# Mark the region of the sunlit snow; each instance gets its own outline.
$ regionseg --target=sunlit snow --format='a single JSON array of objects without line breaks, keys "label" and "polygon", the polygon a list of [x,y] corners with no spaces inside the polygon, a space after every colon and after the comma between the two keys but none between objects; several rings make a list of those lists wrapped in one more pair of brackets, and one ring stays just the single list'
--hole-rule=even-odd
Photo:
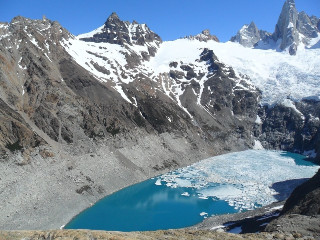
[{"label": "sunlit snow", "polygon": [[[262,90],[262,104],[269,104],[280,103],[289,97],[293,101],[312,96],[316,98],[320,98],[320,49],[309,49],[299,46],[296,56],[291,56],[286,51],[280,52],[273,49],[264,50],[260,49],[246,48],[239,44],[231,42],[221,43],[213,41],[201,42],[197,40],[183,39],[163,42],[158,48],[156,43],[147,43],[143,46],[137,44],[121,46],[117,44],[85,42],[78,38],[89,37],[96,33],[101,32],[103,27],[101,27],[91,32],[74,37],[62,43],[70,55],[83,67],[92,73],[95,77],[101,81],[111,81],[118,84],[127,83],[135,80],[133,72],[137,70],[145,75],[150,76],[152,80],[162,83],[163,92],[167,94],[171,99],[173,96],[181,108],[185,110],[180,103],[180,97],[183,92],[181,85],[176,83],[170,78],[163,77],[170,72],[170,62],[178,62],[178,70],[182,64],[192,64],[196,73],[201,72],[207,72],[207,63],[199,61],[200,55],[205,48],[212,50],[221,62],[233,67],[237,75],[242,74],[250,77],[250,83]],[[148,46],[152,46],[158,49],[154,57],[151,57],[149,61],[142,61],[141,65],[134,69],[130,69],[126,68],[127,63],[125,55],[134,52],[140,55],[144,52],[148,52]],[[127,23],[131,39],[137,27],[145,28],[145,26],[132,23]],[[320,37],[312,40],[308,46],[312,46],[318,42]],[[200,82],[201,87],[206,79],[202,78]],[[201,94],[199,93],[197,102],[200,103]],[[125,77],[120,76],[123,72],[127,73]],[[123,92],[119,93],[127,100]]]},{"label": "sunlit snow", "polygon": [[160,47],[155,57],[150,60],[150,67],[157,73],[169,71],[169,63],[173,61],[181,61],[191,63],[198,59],[200,54],[204,48],[211,49],[216,54],[220,61],[234,68],[235,72],[247,75],[251,78],[251,82],[263,92],[262,104],[272,104],[281,101],[289,96],[295,100],[300,100],[305,97],[312,96],[320,96],[320,49],[304,49],[300,48],[296,56],[292,56],[285,52],[278,52],[275,50],[267,50],[246,48],[239,44],[231,42],[223,43],[219,43],[214,41],[202,42],[196,40],[181,39],[164,43]]}]

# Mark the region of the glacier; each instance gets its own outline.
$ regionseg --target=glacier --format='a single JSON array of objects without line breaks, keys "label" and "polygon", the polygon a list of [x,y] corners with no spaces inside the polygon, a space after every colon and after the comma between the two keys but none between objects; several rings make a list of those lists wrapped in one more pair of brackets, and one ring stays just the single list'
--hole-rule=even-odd
[{"label": "glacier", "polygon": [[174,61],[188,63],[193,63],[198,57],[202,49],[207,48],[212,50],[217,56],[220,61],[230,66],[239,74],[247,75],[250,79],[251,84],[259,88],[262,92],[262,98],[261,103],[270,105],[281,102],[288,97],[297,101],[310,96],[320,96],[320,49],[306,49],[300,48],[296,56],[292,56],[285,52],[281,52],[271,49],[267,50],[247,48],[237,43],[230,42],[222,43],[213,41],[201,42],[196,40],[182,39],[162,43],[155,57],[151,59],[149,64],[150,68],[157,72],[169,72],[169,62]]}]

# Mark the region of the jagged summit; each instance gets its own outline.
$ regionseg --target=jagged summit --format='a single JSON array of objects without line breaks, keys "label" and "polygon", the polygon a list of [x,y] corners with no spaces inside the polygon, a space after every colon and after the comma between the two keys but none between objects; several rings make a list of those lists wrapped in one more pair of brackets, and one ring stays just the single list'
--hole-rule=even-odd
[{"label": "jagged summit", "polygon": [[320,19],[314,16],[310,17],[304,12],[298,12],[294,0],[286,0],[283,6],[273,34],[270,34],[264,31],[258,30],[254,23],[248,25],[244,25],[241,30],[238,31],[237,35],[231,38],[231,41],[237,42],[246,47],[254,47],[268,49],[272,49],[287,50],[291,55],[295,55],[298,49],[299,45],[309,48],[314,48],[319,44],[320,36],[319,25]]},{"label": "jagged summit", "polygon": [[265,39],[270,36],[271,36],[271,33],[269,33],[263,30],[259,30],[255,23],[253,21],[249,24],[250,25],[246,24],[238,31],[237,35],[232,37],[230,41],[235,42],[237,42],[246,47],[253,47],[260,41]]},{"label": "jagged summit", "polygon": [[21,16],[16,16],[8,23],[0,23],[0,41],[2,41],[1,45],[9,47],[13,40],[18,51],[28,45],[31,44],[36,51],[40,50],[46,53],[49,58],[51,54],[49,50],[48,44],[52,43],[57,44],[64,39],[69,39],[72,35],[69,31],[62,27],[59,22],[50,20],[44,18],[35,20]]},{"label": "jagged summit", "polygon": [[197,40],[202,42],[206,42],[210,40],[215,40],[213,41],[219,42],[219,40],[216,35],[211,35],[210,30],[208,29],[206,29],[201,32],[201,33],[194,36],[192,35],[184,37],[191,40]]},{"label": "jagged summit", "polygon": [[288,48],[291,55],[295,55],[298,47],[301,43],[307,46],[311,46],[315,44],[319,41],[319,35],[320,37],[318,26],[320,19],[314,16],[310,17],[304,12],[298,12],[295,6],[295,0],[287,0],[284,4],[278,21],[273,36],[274,41],[281,41],[280,48],[282,50]]},{"label": "jagged summit", "polygon": [[112,14],[108,17],[107,21],[112,21],[114,19],[120,20],[120,19],[116,12],[112,12]]},{"label": "jagged summit", "polygon": [[280,49],[283,50],[288,47],[289,47],[289,52],[292,56],[296,53],[298,44],[299,44],[299,33],[297,30],[298,12],[296,9],[294,0],[287,0],[284,4],[279,18],[275,28],[275,32],[273,34],[273,38],[276,42],[281,39]]},{"label": "jagged summit", "polygon": [[287,6],[291,7],[295,8],[295,0],[286,0],[285,5],[289,5]]},{"label": "jagged summit", "polygon": [[156,33],[152,32],[146,24],[140,24],[135,20],[131,23],[128,21],[122,21],[114,11],[108,18],[104,25],[93,31],[89,33],[80,35],[79,34],[78,38],[84,41],[91,42],[95,42],[97,43],[102,42],[106,42],[114,44],[125,45],[125,44],[132,45],[140,45],[142,46],[149,43],[154,43],[158,46],[162,41],[160,37]]}]

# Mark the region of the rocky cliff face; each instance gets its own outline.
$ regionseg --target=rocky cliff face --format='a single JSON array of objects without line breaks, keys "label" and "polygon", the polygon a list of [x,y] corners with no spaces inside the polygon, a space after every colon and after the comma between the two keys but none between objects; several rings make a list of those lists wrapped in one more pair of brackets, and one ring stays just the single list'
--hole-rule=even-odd
[{"label": "rocky cliff face", "polygon": [[266,232],[295,233],[299,233],[299,235],[313,237],[317,239],[320,237],[320,228],[319,224],[320,216],[320,203],[319,199],[320,195],[320,170],[315,176],[301,185],[296,188],[287,200],[285,204],[281,213],[280,217],[274,220],[266,226]]},{"label": "rocky cliff face", "polygon": [[309,180],[296,188],[286,202],[283,209],[281,214],[296,214],[312,216],[316,215],[320,215],[320,200],[319,202],[320,196],[320,169],[317,174]]},{"label": "rocky cliff face", "polygon": [[296,53],[298,44],[299,44],[299,34],[296,27],[298,18],[298,13],[295,7],[295,1],[293,0],[286,0],[282,9],[282,11],[279,18],[275,28],[275,31],[273,35],[274,40],[277,41],[280,39],[281,41],[280,47],[282,50],[288,47],[289,47],[289,52],[292,56]]},{"label": "rocky cliff face", "polygon": [[291,55],[296,55],[297,47],[301,44],[308,46],[312,40],[318,38],[319,34],[319,29],[317,28],[318,18],[314,16],[310,17],[304,12],[298,12],[296,9],[294,0],[287,0],[284,4],[283,8],[275,28],[275,30],[272,36],[275,42],[280,41],[280,49],[282,50],[287,49]]},{"label": "rocky cliff face", "polygon": [[303,154],[318,162],[320,158],[320,150],[319,145],[320,135],[320,123],[319,119],[320,107],[320,102],[316,100],[306,99],[300,102],[295,102],[289,99],[287,99],[282,102],[271,107],[267,106],[262,107],[259,112],[260,120],[257,126],[255,133],[258,138],[264,147],[268,149],[279,149]]},{"label": "rocky cliff face", "polygon": [[310,17],[304,12],[298,12],[295,7],[295,0],[287,0],[284,5],[273,35],[273,39],[276,41],[281,40],[280,48],[283,50],[289,47],[289,52],[291,55],[295,55],[297,50],[298,45],[301,43],[308,45],[311,39],[317,38],[319,34],[319,30],[317,28],[317,18],[314,16]]}]

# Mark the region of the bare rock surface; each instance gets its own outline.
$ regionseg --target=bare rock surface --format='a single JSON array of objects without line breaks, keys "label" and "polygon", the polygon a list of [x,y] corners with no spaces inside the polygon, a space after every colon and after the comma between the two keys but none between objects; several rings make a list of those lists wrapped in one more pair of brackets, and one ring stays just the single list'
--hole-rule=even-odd
[{"label": "bare rock surface", "polygon": [[49,239],[53,240],[57,239],[72,240],[81,239],[86,240],[99,239],[114,239],[118,240],[127,239],[142,239],[140,240],[165,239],[175,240],[182,239],[196,239],[205,240],[209,239],[226,240],[238,240],[242,239],[251,240],[268,239],[289,240],[287,239],[312,240],[316,238],[310,237],[305,237],[300,235],[284,234],[277,233],[273,234],[269,233],[240,235],[207,231],[181,230],[173,230],[149,232],[132,232],[128,233],[118,232],[89,231],[85,230],[55,230],[51,231],[14,231],[8,232],[0,231],[0,238],[8,240],[16,240],[21,239],[38,240]]}]

